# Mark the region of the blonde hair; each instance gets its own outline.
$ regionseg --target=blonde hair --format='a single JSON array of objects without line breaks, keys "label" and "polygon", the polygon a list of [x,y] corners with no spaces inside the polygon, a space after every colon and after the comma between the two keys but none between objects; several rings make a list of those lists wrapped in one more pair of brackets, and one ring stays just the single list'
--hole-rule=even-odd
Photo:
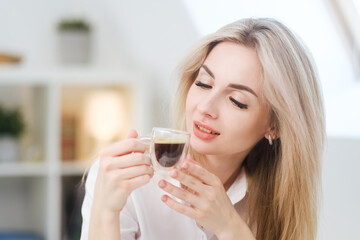
[{"label": "blonde hair", "polygon": [[[271,123],[280,138],[276,139],[271,147],[265,138],[258,142],[245,159],[244,164],[249,181],[248,190],[248,222],[251,228],[256,229],[256,239],[316,239],[318,217],[319,195],[321,188],[321,159],[325,138],[325,126],[324,113],[320,88],[317,75],[310,55],[305,47],[291,31],[281,23],[273,19],[244,19],[225,26],[213,34],[201,40],[179,66],[179,76],[180,80],[175,99],[174,116],[176,128],[186,130],[185,104],[188,91],[196,77],[201,66],[211,50],[220,42],[229,41],[254,49],[257,53],[262,65],[263,85],[262,94],[265,101],[271,109],[270,118]],[[191,149],[196,160],[205,158]]]}]

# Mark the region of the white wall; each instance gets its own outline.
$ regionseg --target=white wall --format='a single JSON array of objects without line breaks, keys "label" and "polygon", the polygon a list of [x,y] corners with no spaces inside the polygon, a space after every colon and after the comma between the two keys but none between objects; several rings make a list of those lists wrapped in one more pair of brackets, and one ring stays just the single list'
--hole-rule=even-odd
[{"label": "white wall", "polygon": [[328,240],[335,240],[342,239],[355,240],[360,239],[360,233],[359,229],[360,225],[360,209],[359,205],[360,201],[360,139],[340,138],[329,138],[327,144],[323,162],[323,207],[321,216],[320,231],[319,239]]},{"label": "white wall", "polygon": [[119,57],[121,54],[117,40],[114,36],[114,32],[112,28],[112,23],[107,19],[106,14],[99,3],[95,4],[94,1],[83,1],[35,0],[31,1],[21,0],[14,1],[8,0],[2,0],[0,10],[0,27],[1,31],[0,44],[0,50],[7,50],[21,54],[24,58],[23,67],[30,67],[44,68],[54,66],[58,63],[57,54],[56,24],[61,18],[71,16],[85,16],[94,25],[94,50],[93,65],[98,67],[111,66],[115,66],[118,64],[127,64],[126,57]]},{"label": "white wall", "polygon": [[155,103],[157,110],[155,122],[162,126],[169,126],[169,110],[171,106],[170,100],[175,91],[175,87],[176,83],[173,78],[174,69],[178,63],[198,37],[198,33],[195,28],[194,24],[191,20],[186,8],[182,1],[156,0],[158,1],[136,0],[129,1],[105,0],[104,5],[108,11],[109,16],[114,24],[117,32],[118,39],[126,39],[123,51],[128,53],[137,64],[153,73],[154,82],[157,93]]}]

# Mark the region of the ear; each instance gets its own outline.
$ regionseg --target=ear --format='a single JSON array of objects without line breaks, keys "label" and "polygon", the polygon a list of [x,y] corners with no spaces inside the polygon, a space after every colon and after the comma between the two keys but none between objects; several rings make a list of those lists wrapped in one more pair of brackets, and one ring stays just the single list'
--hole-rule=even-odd
[{"label": "ear", "polygon": [[269,136],[270,135],[273,140],[278,138],[280,137],[278,131],[274,128],[276,127],[269,127],[265,132],[264,136],[267,140]]}]

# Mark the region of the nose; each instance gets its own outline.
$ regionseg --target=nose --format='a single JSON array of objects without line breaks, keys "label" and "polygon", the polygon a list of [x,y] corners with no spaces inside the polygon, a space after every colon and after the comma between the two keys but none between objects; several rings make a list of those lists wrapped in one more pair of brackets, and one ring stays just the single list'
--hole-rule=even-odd
[{"label": "nose", "polygon": [[203,115],[207,117],[215,119],[218,118],[218,103],[216,95],[210,94],[205,97],[201,99],[197,106],[198,111]]}]

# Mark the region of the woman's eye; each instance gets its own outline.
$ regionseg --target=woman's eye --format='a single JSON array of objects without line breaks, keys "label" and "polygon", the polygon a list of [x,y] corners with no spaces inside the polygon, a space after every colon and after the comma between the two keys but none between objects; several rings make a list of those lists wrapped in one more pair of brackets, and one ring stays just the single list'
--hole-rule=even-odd
[{"label": "woman's eye", "polygon": [[230,101],[234,104],[241,109],[248,109],[248,105],[242,103],[235,100],[234,98],[230,97],[229,96]]},{"label": "woman's eye", "polygon": [[198,81],[194,83],[196,84],[195,85],[199,87],[207,89],[211,89],[213,87],[207,84],[205,84],[199,81]]}]

